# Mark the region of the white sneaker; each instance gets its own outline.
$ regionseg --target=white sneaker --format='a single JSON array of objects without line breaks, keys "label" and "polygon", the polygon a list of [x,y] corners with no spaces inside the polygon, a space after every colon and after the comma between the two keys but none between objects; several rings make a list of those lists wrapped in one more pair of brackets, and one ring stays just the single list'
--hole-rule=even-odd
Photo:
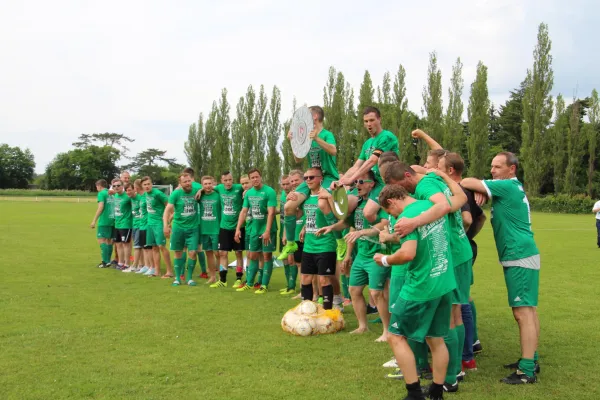
[{"label": "white sneaker", "polygon": [[136,273],[139,274],[144,274],[150,269],[146,266],[142,267],[142,268],[137,270]]},{"label": "white sneaker", "polygon": [[155,270],[154,268],[150,268],[146,273],[143,274],[146,276],[150,276],[155,274]]},{"label": "white sneaker", "polygon": [[383,367],[386,368],[398,368],[397,362],[395,358],[392,358],[391,360],[383,364]]},{"label": "white sneaker", "polygon": [[123,270],[122,271],[122,272],[127,273],[135,272],[133,271],[135,270],[131,267],[129,267]]}]

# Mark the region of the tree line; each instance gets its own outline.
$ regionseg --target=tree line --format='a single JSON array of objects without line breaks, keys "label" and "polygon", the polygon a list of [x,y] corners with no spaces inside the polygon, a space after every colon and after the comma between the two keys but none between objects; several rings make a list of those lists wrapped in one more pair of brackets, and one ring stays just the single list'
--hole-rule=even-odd
[{"label": "tree line", "polygon": [[[382,126],[398,135],[402,160],[408,163],[422,163],[428,150],[424,143],[416,142],[409,133],[416,128],[423,129],[448,150],[459,152],[465,160],[469,176],[489,177],[489,166],[494,154],[502,150],[514,152],[521,160],[520,176],[530,197],[554,193],[600,195],[600,178],[596,171],[598,155],[598,136],[600,132],[600,105],[597,90],[582,98],[574,96],[569,106],[563,95],[551,96],[554,81],[550,39],[547,25],[543,23],[538,26],[537,43],[533,52],[533,63],[518,86],[511,91],[507,101],[500,106],[490,103],[487,84],[488,68],[481,60],[478,64],[474,81],[470,83],[468,104],[462,104],[465,84],[462,74],[463,63],[458,57],[451,70],[445,110],[442,100],[442,72],[439,67],[436,52],[430,52],[427,79],[423,87],[420,114],[410,110],[406,92],[407,72],[401,64],[393,74],[386,72],[380,84],[374,83],[369,70],[365,72],[357,94],[342,72],[331,66],[323,88],[324,127],[335,134],[338,149],[337,162],[340,171],[345,171],[354,163],[368,134],[362,123],[362,109],[372,104],[382,111]],[[277,188],[281,173],[303,166],[295,163],[287,135],[292,120],[281,120],[281,92],[276,85],[268,92],[262,84],[258,89],[249,86],[232,111],[228,98],[228,90],[224,88],[208,114],[200,113],[197,121],[190,125],[184,147],[187,163],[195,169],[198,176],[209,175],[217,177],[228,169],[237,178],[254,166],[261,169],[266,183]],[[129,169],[136,174],[151,176],[156,183],[173,184],[183,166],[178,164],[162,150],[150,148],[132,157],[128,156],[127,144],[134,140],[124,135],[115,133],[82,134],[69,152],[59,154],[47,167],[42,186],[49,188],[93,190],[93,183],[99,177],[108,178],[116,175],[120,169]],[[3,161],[0,157],[0,174]]]}]

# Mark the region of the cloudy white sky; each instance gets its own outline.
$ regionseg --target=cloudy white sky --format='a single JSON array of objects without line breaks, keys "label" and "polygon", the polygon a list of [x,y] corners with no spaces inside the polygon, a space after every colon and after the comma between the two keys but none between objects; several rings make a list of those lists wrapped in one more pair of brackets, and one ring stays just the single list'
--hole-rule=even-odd
[{"label": "cloudy white sky", "polygon": [[67,150],[80,133],[119,132],[134,138],[133,152],[156,146],[184,163],[183,145],[189,127],[201,111],[206,113],[222,88],[227,87],[232,108],[248,86],[264,84],[268,93],[275,84],[282,90],[283,108],[282,119],[289,118],[294,95],[299,103],[320,104],[329,65],[341,70],[357,91],[367,68],[378,85],[385,71],[395,72],[400,62],[406,68],[409,108],[420,111],[429,51],[437,50],[446,94],[452,65],[459,55],[464,64],[465,91],[463,101],[468,103],[469,87],[474,78],[476,64],[481,59],[489,68],[488,84],[492,102],[502,104],[531,67],[538,23],[549,23],[555,74],[554,94],[561,92],[570,98],[577,87],[580,98],[588,95],[594,87],[600,89],[600,47],[597,43],[600,5],[597,0],[545,1],[532,0],[382,1],[286,1],[282,0],[102,1],[25,0],[0,2],[0,142],[29,148],[34,153],[39,173],[56,154]]}]

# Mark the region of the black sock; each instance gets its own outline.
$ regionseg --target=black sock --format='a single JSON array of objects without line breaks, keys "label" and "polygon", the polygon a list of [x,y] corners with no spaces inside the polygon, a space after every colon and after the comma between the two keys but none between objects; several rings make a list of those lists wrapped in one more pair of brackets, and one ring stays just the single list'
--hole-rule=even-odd
[{"label": "black sock", "polygon": [[312,301],[313,297],[313,290],[312,283],[310,284],[301,286],[301,291],[302,299]]},{"label": "black sock", "polygon": [[444,397],[443,396],[443,384],[437,384],[433,381],[431,385],[429,388],[429,395],[432,399],[436,399]]},{"label": "black sock", "polygon": [[236,278],[237,280],[241,280],[243,275],[243,272],[236,272]]},{"label": "black sock", "polygon": [[323,305],[324,309],[332,309],[333,303],[333,287],[332,285],[322,286],[323,300]]},{"label": "black sock", "polygon": [[219,270],[220,280],[220,281],[224,283],[226,282],[227,274],[227,270],[221,270],[220,272]]},{"label": "black sock", "polygon": [[408,392],[408,396],[409,398],[420,399],[424,397],[421,390],[420,381],[418,380],[415,382],[410,384],[406,383],[405,385]]}]

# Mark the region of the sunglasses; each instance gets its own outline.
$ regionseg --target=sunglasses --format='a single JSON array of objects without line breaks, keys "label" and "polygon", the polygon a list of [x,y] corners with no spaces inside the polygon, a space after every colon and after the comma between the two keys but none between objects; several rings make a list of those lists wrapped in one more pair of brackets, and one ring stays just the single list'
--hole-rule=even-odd
[{"label": "sunglasses", "polygon": [[115,184],[115,185],[112,186],[115,187],[120,187],[123,185],[118,184],[120,185]]},{"label": "sunglasses", "polygon": [[366,180],[358,179],[360,180],[355,180],[354,182],[355,184],[359,184],[370,183],[374,181],[372,180]]},{"label": "sunglasses", "polygon": [[305,176],[303,177],[305,181],[310,180],[312,180],[316,178],[320,177],[322,176]]}]

